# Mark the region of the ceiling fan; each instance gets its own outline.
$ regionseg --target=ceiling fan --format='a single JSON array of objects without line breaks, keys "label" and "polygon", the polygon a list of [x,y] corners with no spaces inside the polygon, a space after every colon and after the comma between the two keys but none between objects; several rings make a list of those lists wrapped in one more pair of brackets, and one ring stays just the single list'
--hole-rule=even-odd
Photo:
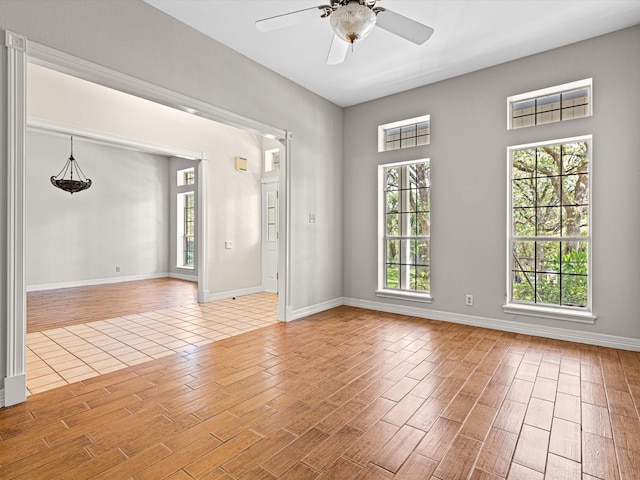
[{"label": "ceiling fan", "polygon": [[430,38],[434,30],[430,27],[379,6],[375,6],[378,0],[330,0],[330,4],[304,9],[266,18],[256,21],[256,26],[259,31],[266,32],[294,25],[312,18],[317,18],[319,9],[321,18],[328,18],[335,33],[332,41],[327,59],[327,64],[332,65],[342,63],[346,57],[349,45],[362,40],[368,36],[376,25],[381,28],[416,44],[421,45]]}]

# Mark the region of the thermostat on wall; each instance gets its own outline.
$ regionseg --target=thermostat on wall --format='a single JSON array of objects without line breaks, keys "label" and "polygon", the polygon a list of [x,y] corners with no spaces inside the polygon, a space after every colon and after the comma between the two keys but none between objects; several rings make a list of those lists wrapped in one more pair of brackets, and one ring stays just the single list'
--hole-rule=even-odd
[{"label": "thermostat on wall", "polygon": [[239,157],[235,157],[235,166],[236,170],[241,171],[247,171],[248,169],[248,163],[246,158]]}]

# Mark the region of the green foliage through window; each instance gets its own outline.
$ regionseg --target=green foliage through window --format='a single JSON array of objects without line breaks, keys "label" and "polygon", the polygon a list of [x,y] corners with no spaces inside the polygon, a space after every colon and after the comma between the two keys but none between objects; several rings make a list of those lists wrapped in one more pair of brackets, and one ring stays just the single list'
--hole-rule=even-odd
[{"label": "green foliage through window", "polygon": [[511,228],[511,297],[512,301],[558,306],[588,307],[590,226],[589,207],[590,196],[589,185],[589,143],[585,141],[573,142],[512,151],[511,194],[512,223]]},{"label": "green foliage through window", "polygon": [[384,248],[385,256],[385,277],[384,288],[402,290],[430,292],[430,171],[428,161],[394,166],[385,168],[384,198],[385,202],[384,220],[385,224]]}]

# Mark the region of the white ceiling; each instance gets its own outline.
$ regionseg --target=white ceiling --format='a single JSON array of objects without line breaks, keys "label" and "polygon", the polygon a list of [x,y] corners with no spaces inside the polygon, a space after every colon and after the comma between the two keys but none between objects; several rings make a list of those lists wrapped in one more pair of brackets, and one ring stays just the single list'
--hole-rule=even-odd
[{"label": "white ceiling", "polygon": [[255,20],[329,3],[325,0],[144,0],[150,4],[218,41],[340,106],[349,106],[509,61],[635,25],[640,23],[640,0],[378,0],[378,5],[432,27],[436,30],[429,41],[419,47],[378,27],[349,53],[344,63],[331,66],[325,64],[333,33],[327,19],[317,18],[302,24],[262,34],[255,27]]}]

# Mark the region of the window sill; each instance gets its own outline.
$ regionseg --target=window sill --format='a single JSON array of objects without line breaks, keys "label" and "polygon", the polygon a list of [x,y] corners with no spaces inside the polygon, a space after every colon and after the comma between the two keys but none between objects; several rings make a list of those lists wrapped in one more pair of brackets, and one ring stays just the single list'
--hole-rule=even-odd
[{"label": "window sill", "polygon": [[181,270],[194,271],[195,269],[195,267],[183,266],[177,266],[174,268]]},{"label": "window sill", "polygon": [[421,293],[405,291],[394,290],[386,289],[381,289],[375,291],[376,296],[380,297],[397,299],[406,300],[424,303],[432,303],[433,299],[429,293]]},{"label": "window sill", "polygon": [[518,315],[526,315],[557,320],[568,321],[589,324],[595,324],[597,317],[590,312],[566,308],[557,308],[510,303],[503,306],[503,312]]}]

